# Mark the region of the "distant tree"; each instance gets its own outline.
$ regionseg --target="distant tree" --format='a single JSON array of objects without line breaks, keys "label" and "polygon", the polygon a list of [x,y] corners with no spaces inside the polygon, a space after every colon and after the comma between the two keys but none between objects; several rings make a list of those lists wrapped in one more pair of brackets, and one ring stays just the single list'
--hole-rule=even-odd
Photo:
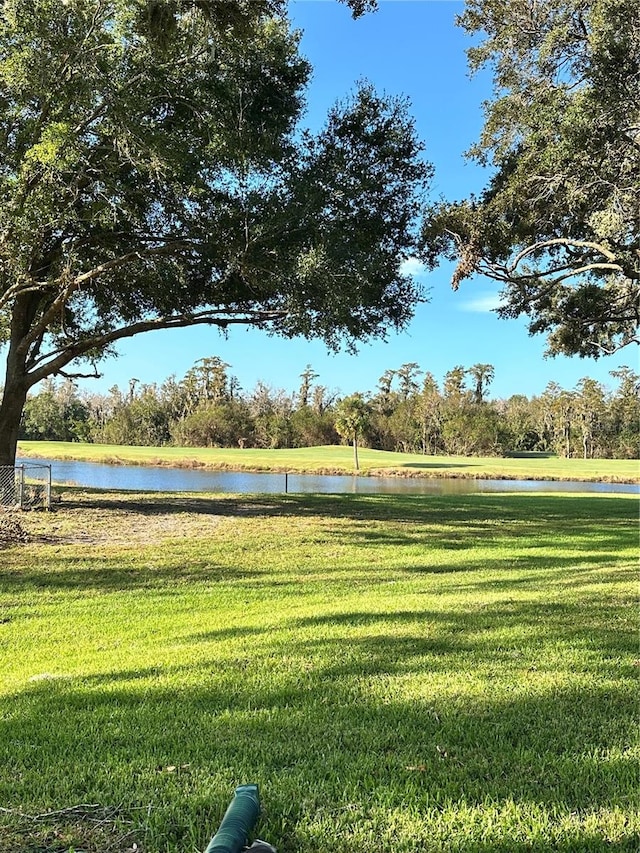
[{"label": "distant tree", "polygon": [[50,380],[44,383],[39,393],[29,398],[25,406],[21,428],[21,437],[30,440],[63,440],[65,430],[64,419],[61,405],[57,398],[54,381]]},{"label": "distant tree", "polygon": [[195,400],[196,405],[212,402],[217,403],[226,400],[231,396],[230,387],[230,380],[227,371],[230,366],[217,356],[199,359],[196,363],[187,373],[184,378],[183,383]]},{"label": "distant tree", "polygon": [[494,365],[477,363],[467,370],[467,374],[473,378],[473,402],[480,405],[484,400],[485,394],[488,387],[492,382],[495,375]]},{"label": "distant tree", "polygon": [[501,416],[502,426],[501,434],[504,447],[506,451],[533,451],[546,449],[541,440],[541,436],[537,425],[536,404],[524,395],[518,393],[499,403],[499,412]]},{"label": "distant tree", "polygon": [[575,405],[574,392],[563,388],[556,382],[549,382],[540,400],[545,432],[549,436],[550,448],[560,455],[570,459],[572,453],[572,433],[574,425]]},{"label": "distant tree", "polygon": [[249,396],[248,404],[254,425],[254,441],[256,446],[273,449],[290,447],[292,442],[291,429],[291,415],[294,409],[293,401],[290,395],[282,390],[274,390],[264,383],[259,381]]},{"label": "distant tree", "polygon": [[479,408],[474,404],[461,411],[456,418],[446,422],[444,430],[446,440],[448,431],[450,439],[454,437],[454,427],[458,430],[455,439],[463,455],[492,456],[503,454],[502,433],[502,425],[497,411],[493,405],[487,404]]},{"label": "distant tree", "polygon": [[417,378],[421,372],[419,365],[415,362],[411,362],[402,365],[396,372],[398,379],[400,393],[403,400],[407,400],[412,395],[416,393],[419,389],[419,385]]},{"label": "distant tree", "polygon": [[417,404],[421,428],[422,453],[436,454],[441,449],[442,417],[442,400],[436,380],[431,373],[427,372],[424,377],[421,393]]},{"label": "distant tree", "polygon": [[[386,370],[378,382],[378,392],[371,401],[371,436],[375,446],[381,449],[408,452],[415,452],[420,444],[420,428],[416,413],[416,395],[419,390],[419,384],[416,380],[420,372],[419,364],[412,362],[401,365],[397,370]],[[392,387],[396,378],[398,383],[397,389]]]},{"label": "distant tree", "polygon": [[313,386],[311,406],[316,413],[322,415],[326,412],[335,401],[337,397],[337,392],[329,390],[326,386],[320,385]]},{"label": "distant tree", "polygon": [[[495,455],[501,451],[500,429],[495,408],[485,405],[481,405],[485,388],[492,376],[493,366],[479,364],[468,370],[458,364],[444,375],[442,401],[440,408],[441,416],[441,434],[444,451],[449,454],[464,455],[476,454],[487,455]],[[466,385],[466,377],[473,376],[475,383],[474,391],[470,391]]]},{"label": "distant tree", "polygon": [[617,370],[611,371],[611,375],[618,380],[618,387],[613,394],[610,403],[610,413],[612,424],[612,431],[615,436],[615,448],[613,455],[625,458],[640,458],[640,374],[626,365]]},{"label": "distant tree", "polygon": [[183,381],[178,381],[173,374],[163,382],[160,388],[160,395],[167,413],[169,423],[172,424],[184,417],[187,413],[189,406],[188,392]]},{"label": "distant tree", "polygon": [[[379,96],[366,84],[330,111],[325,127],[315,136],[299,128],[310,66],[298,53],[299,35],[291,31],[283,0],[111,1],[14,0],[0,4],[0,137],[3,143],[0,176],[0,344],[6,345],[6,375],[0,407],[0,465],[14,462],[19,422],[29,388],[51,375],[78,376],[87,361],[92,368],[118,341],[150,330],[208,324],[224,329],[238,323],[265,326],[284,336],[320,337],[333,347],[406,326],[420,293],[415,281],[401,272],[401,261],[415,250],[415,222],[430,172],[403,99]],[[352,0],[354,16],[375,6],[367,0]]]},{"label": "distant tree", "polygon": [[465,379],[466,371],[463,366],[457,365],[446,373],[443,382],[443,394],[449,406],[461,406],[468,398],[468,392],[465,385]]},{"label": "distant tree", "polygon": [[390,419],[399,401],[397,392],[392,388],[396,375],[396,371],[388,368],[378,380],[378,391],[372,399],[372,429],[376,446],[384,450],[394,449],[395,442],[390,425]]},{"label": "distant tree", "polygon": [[386,401],[390,396],[393,382],[396,375],[396,370],[387,369],[383,374],[378,381],[379,397],[382,401]]},{"label": "distant tree", "polygon": [[326,411],[322,412],[309,406],[295,409],[290,415],[291,443],[293,447],[309,447],[335,444],[338,438],[331,413]]},{"label": "distant tree", "polygon": [[298,394],[298,403],[299,407],[306,407],[309,403],[309,397],[313,381],[320,376],[310,367],[312,366],[308,364],[303,372],[300,376],[301,382],[300,388]]},{"label": "distant tree", "polygon": [[146,446],[161,446],[170,442],[170,413],[162,398],[160,391],[155,384],[143,384],[139,392],[129,405],[129,416],[134,428],[134,433],[128,443]]},{"label": "distant tree", "polygon": [[356,393],[340,400],[335,409],[335,427],[340,436],[352,443],[354,454],[354,470],[359,471],[358,444],[359,438],[363,435],[369,423],[371,411],[369,405],[360,393]]},{"label": "distant tree", "polygon": [[52,379],[44,382],[38,394],[30,396],[26,401],[20,431],[21,438],[32,440],[85,441],[90,435],[90,408],[79,398],[76,387],[68,381],[59,386]]},{"label": "distant tree", "polygon": [[234,398],[222,401],[205,403],[174,426],[173,433],[174,441],[182,446],[193,447],[234,447],[252,443],[253,425],[247,404],[243,401]]},{"label": "distant tree", "polygon": [[400,399],[394,410],[387,420],[388,439],[393,443],[390,449],[398,452],[411,453],[419,452],[421,448],[422,429],[418,413],[418,399],[416,394],[406,399]]},{"label": "distant tree", "polygon": [[488,185],[481,196],[433,206],[423,225],[424,260],[433,266],[441,256],[458,261],[452,286],[477,272],[504,285],[500,317],[529,316],[529,333],[546,333],[550,353],[598,357],[640,340],[638,332],[640,312],[640,6],[636,0],[468,0],[458,23],[476,40],[467,53],[472,72],[488,66],[494,75],[494,95],[485,106],[486,121],[479,140],[469,156],[492,169]]},{"label": "distant tree", "polygon": [[603,455],[600,440],[605,428],[607,407],[605,392],[603,386],[595,380],[585,377],[578,384],[575,396],[575,415],[579,427],[582,446],[582,455],[585,459]]},{"label": "distant tree", "polygon": [[445,453],[449,454],[466,456],[473,455],[499,455],[502,451],[502,446],[500,440],[500,426],[499,417],[495,409],[490,405],[479,407],[466,400],[454,406],[445,405],[442,424],[442,440]]}]

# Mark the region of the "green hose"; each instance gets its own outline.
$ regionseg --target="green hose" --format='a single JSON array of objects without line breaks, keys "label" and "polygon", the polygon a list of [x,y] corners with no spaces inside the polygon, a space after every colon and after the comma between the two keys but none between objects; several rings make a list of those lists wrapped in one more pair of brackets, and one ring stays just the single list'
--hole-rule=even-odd
[{"label": "green hose", "polygon": [[234,798],[228,806],[219,828],[206,849],[204,853],[239,853],[248,844],[248,834],[256,823],[260,810],[259,792],[256,784],[240,785],[236,788]]}]

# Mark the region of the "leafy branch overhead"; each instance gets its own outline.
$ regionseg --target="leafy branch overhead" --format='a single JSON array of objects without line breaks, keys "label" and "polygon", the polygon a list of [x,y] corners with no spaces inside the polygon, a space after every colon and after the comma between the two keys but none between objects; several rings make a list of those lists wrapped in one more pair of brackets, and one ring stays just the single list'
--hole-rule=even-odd
[{"label": "leafy branch overhead", "polygon": [[[235,322],[266,326],[283,335],[319,336],[332,347],[405,326],[420,295],[412,280],[400,272],[401,261],[415,250],[418,204],[431,175],[404,101],[378,95],[367,83],[332,110],[320,134],[303,133],[299,125],[310,67],[298,50],[299,35],[291,31],[283,2],[153,2],[142,0],[13,0],[0,10],[0,135],[3,153],[0,188],[0,343],[8,344],[7,374],[0,412],[0,462],[12,462],[19,419],[28,389],[49,375],[65,373],[83,359],[95,364],[116,341],[152,329],[207,324],[224,328]],[[357,18],[376,3],[354,0],[348,4]]]},{"label": "leafy branch overhead", "polygon": [[433,266],[441,255],[456,261],[453,288],[476,272],[504,284],[502,317],[530,316],[530,333],[547,333],[550,352],[599,357],[639,340],[640,297],[640,7],[629,0],[568,0],[540,3],[530,0],[510,4],[502,0],[469,0],[458,22],[470,33],[483,39],[467,52],[472,72],[489,66],[494,76],[494,96],[485,106],[485,124],[480,139],[468,155],[491,169],[491,179],[480,197],[432,206],[423,226],[424,259]]}]

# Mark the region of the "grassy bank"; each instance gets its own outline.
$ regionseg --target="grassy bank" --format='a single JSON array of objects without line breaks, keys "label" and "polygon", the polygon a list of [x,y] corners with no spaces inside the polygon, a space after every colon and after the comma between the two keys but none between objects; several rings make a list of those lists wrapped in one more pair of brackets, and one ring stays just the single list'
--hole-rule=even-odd
[{"label": "grassy bank", "polygon": [[[18,445],[22,456],[127,464],[162,465],[234,470],[353,474],[353,453],[350,447],[328,446],[282,450],[165,447],[159,448],[52,442],[23,441]],[[567,459],[540,454],[530,454],[521,458],[428,456],[359,449],[360,474],[430,477],[459,477],[493,479],[572,480],[622,482],[640,482],[640,462],[636,460],[600,460]]]},{"label": "grassy bank", "polygon": [[193,853],[204,849],[238,783],[259,782],[265,809],[257,830],[283,853],[444,852],[637,851],[640,838],[637,785],[637,500],[622,496],[477,495],[461,497],[123,495],[68,489],[54,513],[21,515],[32,541],[0,552],[0,847],[1,851],[145,851],[149,853]]}]

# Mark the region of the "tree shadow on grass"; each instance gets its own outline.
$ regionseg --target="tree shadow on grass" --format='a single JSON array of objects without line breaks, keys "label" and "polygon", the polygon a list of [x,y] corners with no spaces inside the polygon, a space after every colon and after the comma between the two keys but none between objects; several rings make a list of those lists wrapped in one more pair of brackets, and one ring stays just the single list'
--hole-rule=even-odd
[{"label": "tree shadow on grass", "polygon": [[516,458],[539,459],[557,458],[557,454],[551,452],[531,451],[513,451],[515,452],[505,453],[505,458]]},{"label": "tree shadow on grass", "polygon": [[[637,539],[637,510],[635,502],[623,498],[602,500],[595,504],[593,499],[583,497],[516,495],[420,496],[341,495],[228,497],[222,498],[147,496],[143,500],[125,499],[117,495],[103,495],[68,505],[71,510],[89,509],[109,514],[110,510],[123,513],[123,525],[127,518],[139,518],[142,525],[145,519],[175,515],[207,519],[213,517],[232,519],[271,518],[283,520],[313,518],[324,524],[322,531],[337,543],[372,545],[422,545],[452,550],[463,550],[481,545],[502,542],[510,547],[535,537],[535,548],[553,548],[559,537],[571,542],[571,550],[581,549],[593,553],[635,546]],[[80,511],[77,524],[83,524]]]},{"label": "tree shadow on grass", "polygon": [[[90,543],[79,552],[66,547],[65,540],[50,533],[43,543],[61,547],[46,556],[50,571],[41,571],[37,565],[21,567],[20,572],[6,572],[0,580],[7,586],[67,587],[90,584],[103,589],[164,587],[173,581],[212,583],[255,578],[256,583],[281,585],[270,558],[281,551],[278,536],[288,539],[295,529],[288,525],[289,520],[312,518],[318,523],[318,538],[326,537],[326,547],[362,548],[362,563],[373,580],[386,568],[372,565],[371,550],[377,546],[394,547],[397,558],[392,571],[437,574],[466,572],[485,567],[500,571],[512,569],[530,573],[521,583],[529,583],[538,571],[614,565],[621,549],[634,547],[638,538],[634,503],[623,498],[597,502],[598,515],[594,519],[594,503],[587,498],[523,496],[466,496],[462,498],[411,496],[255,496],[246,498],[143,495],[135,498],[103,493],[70,501],[67,507],[82,535],[82,511],[122,513],[119,530],[125,530],[129,518],[138,532],[152,529],[147,521],[156,517],[161,530],[172,527],[161,520],[175,515],[176,537],[157,542],[131,542],[149,560],[139,559],[136,566],[123,564],[122,556],[113,557],[103,548],[110,542]],[[214,517],[230,519],[274,518],[272,551],[264,553],[263,566],[246,568],[242,556],[232,565],[225,565],[207,544],[216,541],[217,527],[198,528],[198,520]],[[316,566],[331,576],[331,564],[314,541],[307,564],[299,569],[312,575]],[[204,538],[197,554],[181,522],[183,514],[196,519],[194,536]],[[403,570],[401,556],[405,547],[410,555]],[[472,551],[481,547],[487,554],[475,559]],[[553,553],[560,541],[569,553]],[[163,559],[156,561],[153,549],[159,549]],[[442,559],[450,551],[452,559]]]},{"label": "tree shadow on grass", "polygon": [[[83,556],[63,552],[47,556],[46,567],[36,563],[21,564],[19,568],[0,570],[0,588],[5,594],[43,591],[69,590],[101,592],[105,593],[147,591],[160,595],[182,596],[185,585],[219,588],[223,585],[235,585],[253,599],[268,590],[289,588],[290,595],[297,596],[305,584],[320,583],[320,576],[327,596],[339,593],[346,583],[345,570],[358,576],[359,582],[372,585],[418,576],[451,579],[450,591],[536,589],[543,583],[564,587],[572,577],[577,584],[589,580],[595,570],[613,570],[620,565],[619,555],[612,551],[590,552],[585,548],[583,557],[527,553],[474,557],[474,544],[460,548],[432,538],[423,556],[415,557],[415,541],[389,537],[383,544],[394,546],[393,564],[366,562],[372,542],[368,535],[363,540],[363,561],[359,564],[356,552],[350,567],[337,562],[333,565],[320,553],[305,557],[298,556],[286,570],[265,556],[262,561],[251,560],[245,565],[240,558],[223,563],[214,555],[208,556],[204,547],[200,554],[194,554],[192,546],[175,543],[158,558],[158,552],[150,547],[147,560],[137,553],[130,563],[120,554],[112,556],[102,551]],[[469,555],[448,561],[442,558],[444,553],[469,550]],[[621,579],[629,577],[630,567],[625,571],[619,567],[616,576]],[[489,572],[496,572],[496,577],[478,580],[477,572],[485,576]],[[402,548],[409,549],[411,559],[404,562]]]},{"label": "tree shadow on grass", "polygon": [[[638,839],[632,823],[612,841],[598,815],[616,809],[632,812],[638,775],[627,748],[634,738],[637,701],[631,689],[631,666],[619,662],[636,654],[637,640],[616,621],[605,592],[582,590],[578,604],[552,600],[553,584],[582,586],[592,571],[616,565],[615,544],[627,546],[636,533],[634,501],[609,499],[598,504],[599,517],[580,522],[586,503],[572,499],[455,499],[326,497],[226,499],[217,503],[230,515],[249,514],[323,519],[331,543],[393,546],[394,566],[364,566],[367,582],[430,573],[455,575],[448,592],[520,589],[545,582],[551,591],[549,601],[504,600],[449,609],[401,608],[394,612],[348,610],[298,619],[269,613],[268,625],[207,626],[179,639],[193,649],[192,663],[116,669],[104,675],[45,679],[22,686],[3,707],[0,719],[0,799],[38,813],[83,802],[120,803],[130,812],[150,850],[202,849],[219,821],[235,784],[256,780],[264,787],[265,817],[260,831],[284,853],[360,853],[368,846],[389,853],[429,851],[627,851]],[[266,552],[264,569],[239,562],[223,565],[204,554],[189,557],[185,546],[173,543],[167,565],[123,566],[121,554],[49,552],[46,571],[36,564],[2,575],[3,589],[155,590],[155,594],[178,595],[180,583],[240,584],[256,602],[268,587],[290,583],[292,601],[302,582],[279,575]],[[479,580],[475,572],[488,566],[476,557],[459,563],[460,548],[485,542],[491,535],[512,545],[490,564],[494,570],[529,572],[523,576]],[[518,548],[525,521],[544,549],[567,539],[585,557],[551,557]],[[324,571],[326,596],[332,596],[331,569],[323,559],[298,568]],[[177,501],[154,500],[150,512],[185,511]],[[538,812],[541,826],[519,842],[531,810]],[[429,550],[452,551],[452,559],[430,567]],[[396,529],[365,530],[361,521],[390,521]],[[491,830],[490,809],[497,809],[503,828]],[[206,513],[218,502],[198,498],[196,506]],[[565,668],[558,665],[558,649],[571,656]],[[347,521],[332,533],[332,519]],[[562,821],[576,824],[563,836]]]},{"label": "tree shadow on grass", "polygon": [[[638,770],[624,749],[634,728],[636,707],[633,691],[614,683],[598,683],[585,694],[579,687],[514,684],[514,691],[468,693],[420,679],[412,697],[392,687],[379,689],[404,659],[405,673],[420,674],[406,646],[393,644],[392,629],[348,648],[350,660],[339,668],[329,658],[342,648],[332,640],[319,641],[315,651],[305,643],[292,643],[281,666],[274,666],[273,649],[257,642],[248,660],[204,661],[198,667],[176,666],[168,673],[151,669],[35,684],[16,696],[0,724],[0,791],[5,802],[43,811],[79,802],[118,803],[135,818],[138,809],[149,816],[145,840],[150,850],[185,850],[197,826],[201,850],[217,825],[235,784],[248,780],[260,782],[266,810],[259,831],[285,853],[312,853],[318,849],[360,853],[364,837],[379,837],[379,851],[436,850],[627,850],[634,828],[612,848],[597,817],[608,809],[632,807]],[[497,651],[474,643],[469,634],[466,652],[475,645],[476,658],[460,674],[460,685],[477,676]],[[455,636],[448,632],[438,653],[459,667]],[[522,825],[534,810],[540,823],[519,846],[507,848],[508,838],[528,836]],[[578,820],[570,839],[562,837],[561,824],[578,815],[592,815],[589,829]],[[448,838],[456,843],[434,847],[433,838]],[[413,816],[410,831],[399,815]]]},{"label": "tree shadow on grass", "polygon": [[[56,511],[91,509],[112,510],[145,516],[192,513],[207,516],[269,517],[274,516],[355,518],[384,521],[420,521],[430,517],[444,521],[454,521],[477,516],[487,519],[537,520],[542,515],[552,520],[562,518],[579,520],[590,505],[584,502],[594,499],[586,496],[519,494],[414,495],[327,494],[307,495],[299,494],[277,495],[272,494],[239,496],[190,494],[122,493],[91,491],[70,492]],[[633,502],[626,499],[609,497],[598,504],[601,518],[632,518],[638,516]]]},{"label": "tree shadow on grass", "polygon": [[101,591],[105,593],[147,590],[160,594],[173,590],[177,596],[184,584],[217,585],[223,583],[250,581],[260,583],[260,570],[246,570],[241,567],[221,566],[209,561],[191,559],[185,562],[178,559],[167,566],[139,565],[128,568],[120,557],[107,557],[99,555],[82,558],[61,556],[47,559],[47,569],[35,565],[8,572],[0,570],[0,588],[6,593],[32,589],[36,591],[55,590],[86,590]]},{"label": "tree shadow on grass", "polygon": [[[338,648],[349,649],[359,666],[364,662],[375,668],[385,662],[393,667],[388,672],[412,674],[419,669],[426,672],[452,653],[470,655],[490,663],[521,670],[535,662],[537,671],[544,671],[548,666],[537,658],[544,648],[561,642],[569,647],[597,652],[599,672],[606,663],[602,658],[610,658],[616,674],[621,672],[620,657],[628,658],[627,675],[633,675],[634,658],[637,654],[637,636],[631,623],[625,631],[614,619],[605,595],[596,592],[582,595],[579,602],[537,601],[503,601],[469,606],[465,609],[436,611],[431,608],[388,612],[351,611],[294,619],[290,626],[309,635],[303,642],[308,650],[326,644],[327,631]],[[344,662],[338,655],[335,666],[344,667]],[[350,653],[346,660],[353,661]]]}]

